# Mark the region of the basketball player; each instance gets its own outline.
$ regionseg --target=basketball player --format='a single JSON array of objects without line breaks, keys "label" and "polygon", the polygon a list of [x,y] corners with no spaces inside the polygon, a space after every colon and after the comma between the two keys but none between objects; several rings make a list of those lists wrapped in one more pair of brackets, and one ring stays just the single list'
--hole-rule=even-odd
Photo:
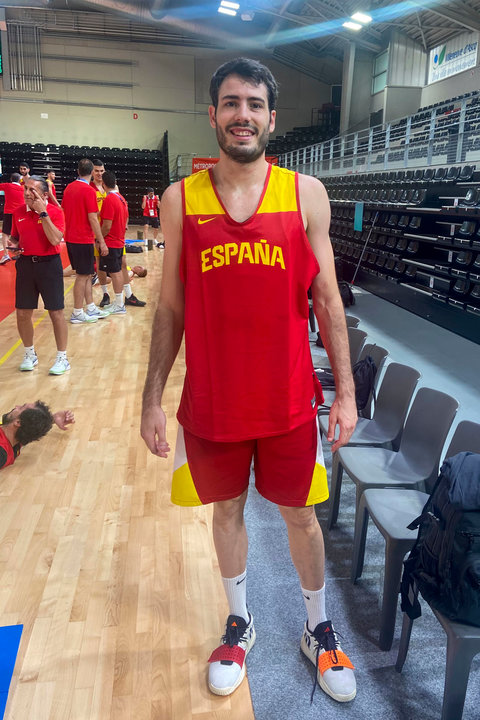
[{"label": "basketball player", "polygon": [[20,453],[22,447],[41,438],[48,433],[54,422],[61,430],[66,430],[69,425],[75,422],[74,413],[70,410],[58,411],[52,414],[46,404],[40,401],[15,406],[9,413],[5,413],[0,419],[0,469],[13,464]]},{"label": "basketball player", "polygon": [[49,191],[49,201],[56,205],[60,208],[60,203],[58,202],[56,194],[55,182],[56,175],[54,170],[48,169],[46,175],[46,181],[48,185]]},{"label": "basketball player", "polygon": [[21,177],[19,182],[23,185],[26,179],[30,178],[30,167],[26,161],[22,161],[19,165],[19,173]]},{"label": "basketball player", "polygon": [[330,412],[328,440],[332,442],[338,424],[339,436],[332,446],[333,452],[349,441],[357,416],[344,313],[337,285],[332,248],[329,238],[330,210],[326,191],[317,179],[267,164],[264,149],[275,126],[277,85],[269,69],[256,61],[240,58],[221,65],[211,80],[209,118],[220,147],[220,160],[214,168],[197,173],[169,187],[162,198],[162,225],[166,247],[159,303],[153,325],[149,366],[144,390],[141,434],[152,453],[167,458],[166,418],[161,406],[162,393],[185,332],[186,376],[178,414],[179,424],[171,501],[182,506],[214,503],[213,537],[230,610],[221,644],[210,656],[208,685],[213,694],[228,695],[236,689],[245,675],[245,657],[255,641],[253,619],[246,602],[247,537],[243,514],[248,488],[250,463],[254,458],[256,488],[267,499],[277,504],[286,524],[292,558],[298,573],[307,616],[300,647],[316,667],[316,679],[326,693],[339,702],[351,701],[357,693],[353,665],[342,649],[325,609],[324,560],[323,536],[312,505],[328,498],[327,480],[317,426],[317,403],[323,399],[313,369],[308,337],[308,289],[312,286],[314,310],[335,377],[337,393]]},{"label": "basketball player", "polygon": [[160,247],[164,247],[164,242],[157,243],[158,231],[160,226],[159,219],[159,214],[161,206],[160,199],[154,192],[153,188],[149,187],[147,190],[147,194],[142,197],[142,207],[144,220],[143,237],[145,246],[147,246],[148,236],[148,229],[150,225],[153,229],[153,239],[155,244]]},{"label": "basketball player", "polygon": [[2,227],[2,233],[1,237],[3,249],[3,254],[0,260],[0,266],[11,260],[8,250],[8,246],[11,233],[13,212],[19,207],[25,204],[23,187],[20,183],[20,173],[12,173],[9,183],[0,183],[0,189],[4,192],[5,198],[4,213]]}]

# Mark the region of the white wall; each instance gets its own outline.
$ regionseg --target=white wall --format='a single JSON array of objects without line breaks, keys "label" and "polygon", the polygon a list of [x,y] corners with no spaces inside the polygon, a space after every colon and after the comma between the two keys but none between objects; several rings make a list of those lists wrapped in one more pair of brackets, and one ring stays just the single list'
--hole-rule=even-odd
[{"label": "white wall", "polygon": [[[11,141],[155,149],[160,146],[165,129],[169,134],[169,152],[172,165],[177,155],[191,153],[206,156],[218,154],[215,135],[208,122],[208,88],[211,74],[216,67],[235,55],[214,51],[137,43],[133,45],[103,40],[95,41],[69,37],[68,41],[43,34],[42,54],[59,56],[55,59],[43,59],[42,66],[45,79],[42,94],[0,90],[0,140]],[[257,57],[270,67],[280,84],[276,134],[283,134],[294,126],[311,124],[311,110],[330,100],[330,86],[284,66],[268,58]],[[110,87],[106,85],[75,84],[72,79],[126,83],[130,87]],[[80,62],[72,57],[98,58],[99,62]],[[128,66],[102,62],[102,58],[109,61],[131,61]],[[49,78],[60,78],[62,82],[48,82]],[[41,119],[41,113],[48,113],[48,119]]]}]

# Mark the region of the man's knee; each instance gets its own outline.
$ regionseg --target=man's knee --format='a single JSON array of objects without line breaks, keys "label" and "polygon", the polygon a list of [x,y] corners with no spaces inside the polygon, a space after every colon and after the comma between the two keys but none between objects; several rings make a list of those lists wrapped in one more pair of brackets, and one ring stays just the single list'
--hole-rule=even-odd
[{"label": "man's knee", "polygon": [[316,532],[320,526],[316,517],[314,509],[314,506],[302,507],[288,507],[278,505],[280,512],[288,528]]},{"label": "man's knee", "polygon": [[216,526],[228,526],[233,523],[243,522],[243,513],[247,495],[247,490],[238,497],[224,501],[214,502],[213,518]]}]

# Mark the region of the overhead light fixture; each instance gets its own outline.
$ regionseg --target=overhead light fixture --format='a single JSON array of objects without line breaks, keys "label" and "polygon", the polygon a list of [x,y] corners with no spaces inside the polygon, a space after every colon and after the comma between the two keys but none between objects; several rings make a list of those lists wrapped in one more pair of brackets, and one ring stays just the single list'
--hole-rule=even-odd
[{"label": "overhead light fixture", "polygon": [[220,6],[218,8],[218,12],[224,14],[232,16],[236,16],[237,12],[240,7],[239,3],[233,2],[229,0],[221,0]]},{"label": "overhead light fixture", "polygon": [[363,25],[367,24],[371,22],[372,22],[372,17],[364,13],[360,12],[355,12],[351,17],[351,19]]},{"label": "overhead light fixture", "polygon": [[351,30],[357,31],[361,30],[363,26],[356,22],[348,21],[343,23],[343,27],[344,27]]}]

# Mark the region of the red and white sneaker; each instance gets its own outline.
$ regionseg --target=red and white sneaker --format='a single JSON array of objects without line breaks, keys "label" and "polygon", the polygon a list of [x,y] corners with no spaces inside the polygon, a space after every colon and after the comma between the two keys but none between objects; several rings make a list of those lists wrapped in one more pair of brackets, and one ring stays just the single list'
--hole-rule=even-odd
[{"label": "red and white sneaker", "polygon": [[318,624],[312,633],[306,622],[300,648],[316,667],[317,671],[314,686],[312,693],[312,700],[317,682],[327,695],[339,702],[347,702],[353,700],[356,695],[356,682],[354,672],[354,667],[347,655],[343,652],[331,622],[327,621]]},{"label": "red and white sneaker", "polygon": [[214,650],[209,659],[208,685],[211,692],[217,695],[225,696],[231,694],[241,683],[245,675],[245,658],[255,642],[256,635],[251,614],[249,612],[249,620],[248,625],[243,617],[231,615],[227,618],[225,634],[222,638],[222,644]]}]

